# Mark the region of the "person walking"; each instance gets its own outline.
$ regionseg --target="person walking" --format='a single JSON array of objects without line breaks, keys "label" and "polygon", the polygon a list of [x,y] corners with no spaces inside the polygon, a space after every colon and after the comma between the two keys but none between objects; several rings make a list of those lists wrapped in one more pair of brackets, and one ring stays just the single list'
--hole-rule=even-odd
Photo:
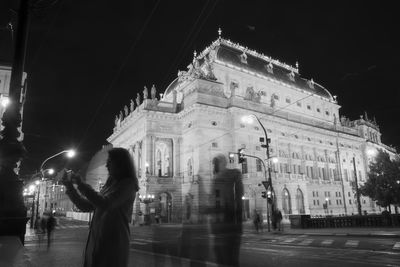
[{"label": "person walking", "polygon": [[52,237],[52,233],[55,228],[56,224],[56,218],[55,220],[54,216],[52,212],[47,220],[46,226],[47,234],[47,247],[50,248],[50,245]]},{"label": "person walking", "polygon": [[[83,182],[79,174],[65,172],[62,180],[67,189],[66,193],[74,204],[82,211],[87,212],[94,211],[84,255],[84,267],[124,267],[128,266],[130,234],[129,223],[131,219],[133,204],[136,193],[139,189],[132,158],[127,150],[123,148],[113,148],[108,151],[108,157],[106,165],[108,172],[108,177],[106,182],[100,192],[96,192],[93,188]],[[72,185],[76,183],[77,189]]]},{"label": "person walking", "polygon": [[254,226],[257,233],[259,232],[260,220],[261,220],[260,215],[257,211],[258,210],[254,210],[253,221]]},{"label": "person walking", "polygon": [[278,231],[281,231],[281,228],[283,232],[283,227],[281,223],[283,216],[282,218],[282,214],[280,210],[278,209],[276,209],[276,222],[278,226]]}]

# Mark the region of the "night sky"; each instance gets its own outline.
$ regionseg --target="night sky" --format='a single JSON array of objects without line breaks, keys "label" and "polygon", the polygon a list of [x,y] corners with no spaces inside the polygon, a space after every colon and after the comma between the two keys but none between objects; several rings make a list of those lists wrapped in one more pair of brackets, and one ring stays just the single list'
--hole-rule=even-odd
[{"label": "night sky", "polygon": [[[394,3],[355,1],[332,1],[330,5],[324,1],[307,2],[269,1],[230,1],[226,0],[182,1],[153,1],[89,0],[85,1],[61,0],[46,8],[52,0],[41,0],[37,9],[32,13],[25,70],[28,74],[29,85],[24,117],[25,145],[29,153],[23,163],[21,173],[26,175],[33,172],[45,158],[71,146],[78,148],[80,156],[74,161],[78,169],[105,143],[113,128],[115,115],[146,86],[156,85],[160,94],[176,76],[178,70],[185,70],[192,59],[194,50],[201,51],[218,37],[217,30],[221,26],[223,37],[231,40],[292,65],[299,61],[300,74],[321,84],[338,97],[342,115],[356,120],[366,110],[371,119],[374,115],[382,131],[384,144],[400,146],[399,74],[400,55],[399,48],[399,17]],[[10,20],[15,20],[14,13],[8,9],[14,8],[11,0],[2,0],[0,4],[0,62],[12,62],[12,44],[10,34],[5,27]]]}]

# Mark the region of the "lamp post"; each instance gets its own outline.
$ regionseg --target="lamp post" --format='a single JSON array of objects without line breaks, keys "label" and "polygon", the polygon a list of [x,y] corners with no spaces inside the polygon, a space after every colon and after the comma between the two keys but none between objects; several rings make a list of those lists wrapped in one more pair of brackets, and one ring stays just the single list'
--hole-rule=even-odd
[{"label": "lamp post", "polygon": [[33,228],[34,218],[35,202],[35,194],[36,186],[33,184],[32,183],[29,187],[29,195],[32,196],[32,202],[31,211],[30,226],[31,230]]},{"label": "lamp post", "polygon": [[68,150],[64,150],[53,155],[45,159],[42,163],[40,167],[40,170],[43,174],[43,167],[47,161],[53,158],[55,158],[55,157],[65,153],[66,154],[68,158],[72,158],[76,155],[76,151],[74,149],[70,149]]},{"label": "lamp post", "polygon": [[358,186],[358,182],[356,166],[355,159],[354,155],[353,158],[353,163],[355,184],[356,195],[357,201],[357,205],[358,213],[361,217],[362,214],[362,211],[360,198],[360,194]]},{"label": "lamp post", "polygon": [[[244,149],[239,149],[239,153],[234,153],[230,152],[229,155],[230,160],[234,154],[238,154],[239,158],[242,157],[248,157],[255,158],[261,161],[264,167],[264,175],[265,181],[262,182],[268,193],[268,199],[266,194],[264,198],[264,194],[262,195],[264,199],[265,198],[267,198],[267,217],[268,232],[270,232],[270,214],[269,209],[270,211],[269,204],[273,205],[273,203],[272,188],[268,185],[270,185],[270,181],[267,180],[267,169],[268,169],[265,164],[264,160],[256,156],[250,155],[244,153]],[[271,160],[275,163],[279,162],[277,157],[272,157],[266,160],[268,160],[268,164],[269,164],[269,160]]]},{"label": "lamp post", "polygon": [[35,181],[35,183],[37,188],[37,192],[36,197],[37,197],[36,202],[36,209],[35,220],[37,219],[39,212],[39,205],[40,189],[40,180],[39,180]]},{"label": "lamp post", "polygon": [[273,191],[274,193],[273,188],[271,174],[271,166],[269,162],[270,157],[269,146],[270,140],[268,136],[267,132],[264,126],[259,119],[255,114],[250,114],[252,115],[242,117],[242,121],[246,123],[253,123],[252,117],[253,118],[255,118],[263,130],[265,138],[265,144],[262,145],[262,147],[266,148],[266,154],[268,161],[268,166],[267,170],[268,176],[268,184],[266,187],[264,183],[263,183],[267,190],[270,190],[272,198],[271,199],[271,203],[267,201],[267,209],[268,227],[268,231],[270,231],[269,214],[269,206],[271,206],[271,213],[273,213],[275,208],[275,201]]},{"label": "lamp post", "polygon": [[140,195],[139,194],[139,198],[140,202],[145,204],[145,210],[146,212],[144,216],[145,223],[146,225],[150,225],[151,224],[149,208],[149,204],[153,202],[154,202],[155,196],[151,194],[145,194],[144,196]]}]

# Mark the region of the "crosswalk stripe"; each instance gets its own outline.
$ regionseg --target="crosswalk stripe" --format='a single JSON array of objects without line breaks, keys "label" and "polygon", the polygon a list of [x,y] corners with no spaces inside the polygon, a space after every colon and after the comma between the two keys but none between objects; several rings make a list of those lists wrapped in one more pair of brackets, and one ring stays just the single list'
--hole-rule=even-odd
[{"label": "crosswalk stripe", "polygon": [[357,247],[359,243],[359,241],[357,240],[347,240],[346,244],[345,242],[345,247]]},{"label": "crosswalk stripe", "polygon": [[148,243],[136,241],[131,241],[130,244],[144,245],[148,244]]},{"label": "crosswalk stripe", "polygon": [[290,239],[286,239],[282,242],[287,243],[291,243],[295,241],[297,239],[295,238],[288,238]]},{"label": "crosswalk stripe", "polygon": [[333,240],[332,239],[328,239],[323,241],[322,240],[321,245],[327,246],[332,244],[333,242]]},{"label": "crosswalk stripe", "polygon": [[144,242],[142,241],[147,242],[151,242],[151,240],[138,238],[136,238],[131,241],[138,241],[141,242],[139,241]]},{"label": "crosswalk stripe", "polygon": [[394,246],[393,245],[393,249],[398,250],[400,250],[400,242],[396,242]]},{"label": "crosswalk stripe", "polygon": [[300,245],[305,245],[303,246],[310,245],[313,241],[313,239],[307,239],[303,240],[303,241],[298,244]]}]

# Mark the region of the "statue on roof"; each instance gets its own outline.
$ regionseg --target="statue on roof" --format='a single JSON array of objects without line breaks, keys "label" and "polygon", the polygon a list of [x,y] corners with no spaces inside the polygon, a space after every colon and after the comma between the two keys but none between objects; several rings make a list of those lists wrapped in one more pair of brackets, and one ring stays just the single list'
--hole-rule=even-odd
[{"label": "statue on roof", "polygon": [[118,127],[119,125],[120,120],[118,115],[116,115],[115,118],[115,127]]},{"label": "statue on roof", "polygon": [[154,100],[156,99],[156,89],[154,84],[153,83],[151,90],[151,99]]},{"label": "statue on roof", "polygon": [[148,98],[148,90],[146,86],[144,86],[143,93],[143,100],[149,99]]},{"label": "statue on roof", "polygon": [[134,106],[134,102],[131,98],[130,103],[130,112],[133,112],[135,108]]},{"label": "statue on roof", "polygon": [[138,93],[137,92],[136,103],[137,108],[139,108],[141,99],[140,98],[140,94]]},{"label": "statue on roof", "polygon": [[275,96],[276,96],[274,92],[271,96],[271,102],[270,107],[273,108],[276,106]]},{"label": "statue on roof", "polygon": [[121,122],[122,122],[124,118],[123,113],[121,110],[119,116]]},{"label": "statue on roof", "polygon": [[129,114],[128,106],[126,104],[124,107],[124,112],[126,118]]},{"label": "statue on roof", "polygon": [[217,80],[217,79],[214,74],[213,70],[213,66],[209,57],[210,56],[206,56],[204,57],[204,61],[203,68],[202,68],[204,75],[205,73],[205,78],[209,80]]}]

